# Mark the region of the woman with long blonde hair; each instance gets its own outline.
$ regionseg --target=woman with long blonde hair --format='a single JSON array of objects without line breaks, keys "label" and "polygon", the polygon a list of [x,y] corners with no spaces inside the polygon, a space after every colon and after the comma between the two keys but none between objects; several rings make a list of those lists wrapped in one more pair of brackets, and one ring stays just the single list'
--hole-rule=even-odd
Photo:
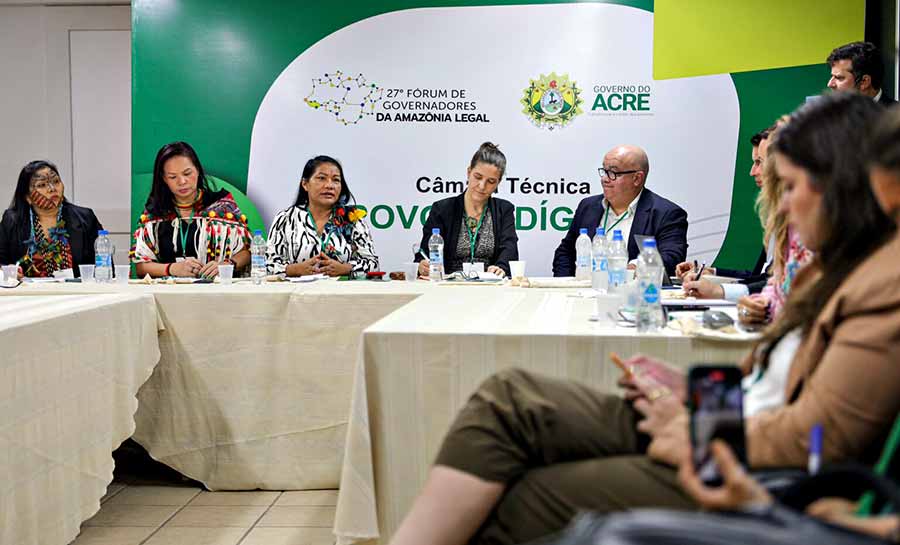
[{"label": "woman with long blonde hair", "polygon": [[[775,168],[774,156],[769,156],[762,165],[762,187],[756,201],[756,207],[764,232],[764,240],[774,252],[770,269],[771,275],[766,286],[761,293],[742,297],[738,302],[738,314],[741,323],[745,325],[756,325],[769,323],[781,312],[796,275],[812,258],[812,254],[802,243],[788,224],[786,211],[778,209],[784,193],[783,181],[779,177]],[[774,143],[777,139],[779,130],[790,120],[783,117],[769,137]]]}]

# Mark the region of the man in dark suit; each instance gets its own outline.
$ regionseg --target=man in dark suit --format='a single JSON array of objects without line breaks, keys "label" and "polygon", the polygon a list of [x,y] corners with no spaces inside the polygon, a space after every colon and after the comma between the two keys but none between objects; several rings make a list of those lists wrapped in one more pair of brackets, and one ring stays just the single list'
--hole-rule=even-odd
[{"label": "man in dark suit", "polygon": [[[749,294],[759,293],[766,285],[768,278],[767,269],[770,263],[770,258],[767,250],[764,246],[752,270],[735,270],[716,267],[708,267],[704,269],[704,274],[724,276],[740,279],[739,283],[722,285],[703,279],[696,279],[695,276],[698,271],[694,270],[694,263],[686,261],[678,264],[676,268],[676,275],[685,282],[685,289],[690,290],[691,295],[700,298],[727,299],[736,302],[743,297]],[[769,143],[769,134],[776,129],[772,126],[753,135],[750,140],[752,147],[752,165],[749,173],[754,179],[757,187],[761,189],[763,185],[762,166],[767,157],[767,151]]]},{"label": "man in dark suit", "polygon": [[575,242],[581,228],[587,228],[592,237],[597,227],[605,227],[607,238],[611,239],[613,230],[621,230],[627,244],[629,261],[635,260],[640,252],[635,235],[651,236],[656,238],[657,246],[669,275],[674,274],[675,266],[685,259],[687,248],[686,234],[688,225],[686,212],[677,205],[647,189],[645,185],[649,170],[649,163],[646,153],[638,146],[622,145],[614,148],[605,155],[600,171],[603,194],[586,198],[579,203],[568,231],[553,255],[553,276],[575,276]]},{"label": "man in dark suit", "polygon": [[827,86],[834,91],[849,91],[854,90],[872,98],[885,106],[889,106],[897,102],[884,94],[882,86],[884,73],[884,67],[877,48],[870,42],[854,42],[839,47],[833,50],[828,57],[827,61],[831,68],[831,77]]}]

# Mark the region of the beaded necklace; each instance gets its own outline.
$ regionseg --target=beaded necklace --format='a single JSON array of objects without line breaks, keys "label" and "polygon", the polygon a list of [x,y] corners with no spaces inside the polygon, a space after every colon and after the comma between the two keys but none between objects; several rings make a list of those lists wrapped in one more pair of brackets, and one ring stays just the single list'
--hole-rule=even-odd
[{"label": "beaded necklace", "polygon": [[49,277],[56,271],[72,268],[73,262],[69,240],[69,236],[62,218],[62,205],[60,205],[57,215],[56,225],[48,229],[47,238],[45,236],[38,219],[34,215],[33,210],[29,208],[30,232],[28,250],[21,263],[23,270],[27,276],[36,277]]}]

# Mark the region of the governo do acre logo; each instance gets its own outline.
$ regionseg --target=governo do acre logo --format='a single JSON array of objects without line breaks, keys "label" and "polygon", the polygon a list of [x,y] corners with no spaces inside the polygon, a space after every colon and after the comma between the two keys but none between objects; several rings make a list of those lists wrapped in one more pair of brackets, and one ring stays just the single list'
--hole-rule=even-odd
[{"label": "governo do acre logo", "polygon": [[527,115],[536,126],[552,130],[564,127],[583,111],[580,107],[584,100],[580,97],[581,91],[577,86],[575,81],[569,79],[568,74],[558,75],[554,71],[548,75],[541,74],[538,80],[530,80],[530,84],[524,91],[524,96],[520,102],[524,105],[523,113]]}]

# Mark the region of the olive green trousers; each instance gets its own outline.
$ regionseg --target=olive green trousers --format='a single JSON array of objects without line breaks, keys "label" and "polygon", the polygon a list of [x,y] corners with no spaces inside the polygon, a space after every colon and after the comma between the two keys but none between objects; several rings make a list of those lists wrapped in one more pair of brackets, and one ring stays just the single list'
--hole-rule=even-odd
[{"label": "olive green trousers", "polygon": [[519,370],[507,370],[494,375],[483,383],[459,413],[444,441],[435,463],[457,469],[489,481],[506,483],[505,493],[471,543],[502,544],[523,543],[562,530],[579,510],[590,510],[604,513],[640,507],[695,509],[697,505],[679,488],[675,469],[652,461],[644,454],[649,438],[635,429],[640,415],[619,396],[606,394],[574,382],[556,379]]}]

